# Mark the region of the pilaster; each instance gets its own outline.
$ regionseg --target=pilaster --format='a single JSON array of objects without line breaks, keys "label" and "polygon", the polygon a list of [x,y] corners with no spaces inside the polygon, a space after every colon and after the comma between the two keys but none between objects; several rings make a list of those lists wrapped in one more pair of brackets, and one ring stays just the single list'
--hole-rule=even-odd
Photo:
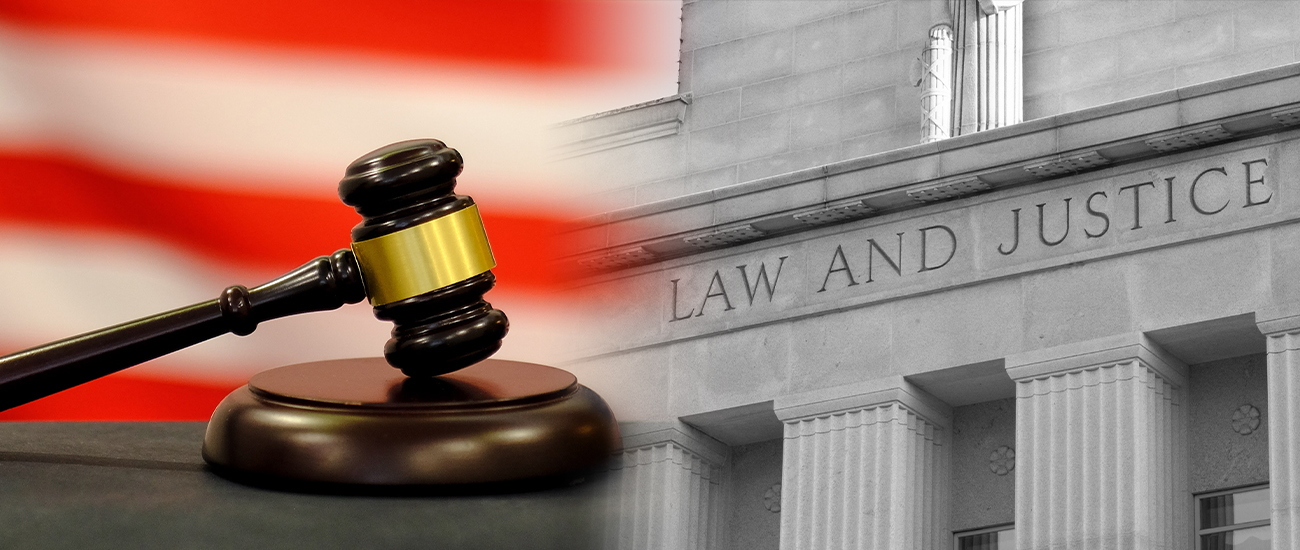
[{"label": "pilaster", "polygon": [[946,405],[898,376],[879,381],[779,398],[774,405],[777,415],[785,424],[783,459],[780,548],[784,550],[857,549],[925,550],[951,545],[947,528],[949,456],[946,441],[950,410]]},{"label": "pilaster", "polygon": [[955,134],[962,135],[1018,123],[1023,120],[1023,76],[1022,13],[1021,0],[952,0],[952,10],[956,48]]},{"label": "pilaster", "polygon": [[725,445],[681,423],[622,423],[624,449],[618,453],[610,472],[611,504],[616,510],[606,529],[606,548],[624,550],[706,550],[720,548],[721,542],[722,479],[730,451]]},{"label": "pilaster", "polygon": [[1006,358],[1007,373],[1017,384],[1016,491],[1016,522],[1018,549],[1041,550],[1065,548],[1173,549],[1190,547],[1190,499],[1187,486],[1187,410],[1183,403],[1188,369],[1140,333],[1134,333],[1034,351]]},{"label": "pilaster", "polygon": [[1257,326],[1266,337],[1268,400],[1269,471],[1272,506],[1271,524],[1274,548],[1300,548],[1300,302],[1280,305],[1256,313]]}]

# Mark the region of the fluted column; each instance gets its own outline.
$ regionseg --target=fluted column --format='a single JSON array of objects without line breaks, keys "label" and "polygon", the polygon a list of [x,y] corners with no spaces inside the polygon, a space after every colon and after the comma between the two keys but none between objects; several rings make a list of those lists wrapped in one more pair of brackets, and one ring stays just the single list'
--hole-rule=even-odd
[{"label": "fluted column", "polygon": [[835,390],[778,399],[774,408],[785,425],[783,460],[780,550],[860,549],[923,550],[948,547],[952,544],[947,530],[949,450],[945,443],[950,412],[947,406],[898,377],[845,390]]},{"label": "fluted column", "polygon": [[729,451],[725,446],[685,426],[655,426],[642,433],[629,433],[625,424],[624,446],[610,471],[611,505],[617,509],[606,529],[605,548],[623,550],[708,550],[721,547],[722,478]]},{"label": "fluted column", "polygon": [[1191,547],[1190,513],[1191,502],[1187,484],[1187,410],[1183,403],[1187,367],[1140,334],[1131,334],[1036,351],[1007,358],[1006,367],[1017,387],[1016,487],[1016,525],[1019,550],[1093,549],[1179,549]]},{"label": "fluted column", "polygon": [[1272,506],[1271,524],[1274,548],[1300,548],[1300,304],[1289,304],[1256,313],[1256,318],[1260,331],[1266,335],[1268,399],[1269,471]]},{"label": "fluted column", "polygon": [[1023,76],[1022,15],[1021,0],[952,0],[951,8],[954,26],[956,50],[956,98],[954,105],[957,135],[962,135],[1017,123],[1023,120]]}]

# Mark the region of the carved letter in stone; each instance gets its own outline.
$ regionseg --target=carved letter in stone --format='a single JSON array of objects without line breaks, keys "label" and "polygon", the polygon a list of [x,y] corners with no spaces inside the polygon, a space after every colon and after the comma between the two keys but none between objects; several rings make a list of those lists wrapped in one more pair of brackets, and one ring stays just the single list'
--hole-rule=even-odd
[{"label": "carved letter in stone", "polygon": [[760,282],[762,283],[768,295],[768,301],[771,302],[774,296],[774,292],[780,276],[784,261],[789,256],[781,256],[775,274],[770,281],[766,272],[766,266],[765,262],[760,264],[758,273],[752,287],[750,286],[747,273],[747,266],[742,265],[735,267],[740,271],[742,278],[742,283],[746,290],[750,305],[753,305],[754,298],[757,295]]},{"label": "carved letter in stone", "polygon": [[1053,241],[1048,239],[1045,235],[1045,216],[1044,208],[1047,203],[1041,203],[1037,205],[1039,217],[1038,230],[1040,241],[1047,246],[1054,246],[1058,245],[1065,240],[1069,233],[1070,227],[1070,198],[1064,198],[1065,223],[1063,231],[1060,238]]},{"label": "carved letter in stone", "polygon": [[898,250],[897,254],[898,260],[896,263],[874,239],[868,239],[868,278],[866,282],[870,283],[874,281],[874,257],[877,252],[891,267],[900,277],[903,271],[901,266],[903,250],[903,233],[898,233]]},{"label": "carved letter in stone", "polygon": [[1246,204],[1242,207],[1248,207],[1260,205],[1270,202],[1272,195],[1271,191],[1263,200],[1255,201],[1252,192],[1252,188],[1257,185],[1268,188],[1264,181],[1264,175],[1260,174],[1258,178],[1252,178],[1252,165],[1259,164],[1267,165],[1267,159],[1258,159],[1242,163],[1245,167],[1246,173]]},{"label": "carved letter in stone", "polygon": [[1131,229],[1135,230],[1143,228],[1140,222],[1141,209],[1140,206],[1140,192],[1143,187],[1149,186],[1155,188],[1154,182],[1144,182],[1142,183],[1121,187],[1118,194],[1122,194],[1124,191],[1132,189],[1134,200],[1134,223]]},{"label": "carved letter in stone", "polygon": [[[724,300],[725,306],[724,311],[729,311],[735,309],[731,304],[719,271],[715,271],[712,278],[705,296],[701,305],[700,310],[696,317],[703,316],[709,299],[715,297],[720,297]],[[716,286],[718,292],[713,292]]]},{"label": "carved letter in stone", "polygon": [[1004,249],[1006,244],[1000,244],[998,247],[998,252],[1003,255],[1009,255],[1015,252],[1018,247],[1019,241],[1019,217],[1020,209],[1018,208],[1012,210],[1013,218],[1013,240],[1010,249]]},{"label": "carved letter in stone", "polygon": [[[947,265],[955,255],[957,248],[957,239],[955,233],[948,227],[941,224],[921,229],[921,267],[918,272],[922,272],[939,269]],[[932,266],[928,265],[927,256],[928,243],[927,234],[931,231],[940,230],[947,234],[951,247],[949,253],[945,259],[937,265]]]},{"label": "carved letter in stone", "polygon": [[1084,232],[1088,238],[1098,238],[1106,234],[1110,226],[1110,220],[1108,215],[1104,212],[1096,210],[1093,206],[1093,199],[1097,197],[1107,198],[1107,193],[1104,191],[1098,191],[1090,194],[1085,203],[1086,211],[1091,215],[1102,220],[1104,225],[1100,232],[1096,233],[1091,232],[1085,227]]},{"label": "carved letter in stone", "polygon": [[1172,223],[1176,221],[1174,215],[1174,177],[1168,177],[1170,178],[1165,178],[1167,195],[1167,218],[1165,223]]},{"label": "carved letter in stone", "polygon": [[670,322],[683,320],[691,317],[696,312],[693,308],[683,316],[678,314],[678,284],[681,279],[674,279],[670,281],[673,289],[672,294],[672,315]]},{"label": "carved letter in stone", "polygon": [[[854,279],[853,275],[842,250],[842,246],[837,246],[833,256],[822,286],[817,292],[825,292],[830,276],[837,272],[844,272],[848,278],[849,284],[846,286],[856,286],[858,283]],[[842,267],[837,268],[835,267],[837,259]]]},{"label": "carved letter in stone", "polygon": [[1211,215],[1219,213],[1227,207],[1229,201],[1225,201],[1225,203],[1216,210],[1206,210],[1198,203],[1196,193],[1198,184],[1205,175],[1212,172],[1216,172],[1226,176],[1228,172],[1222,167],[1208,169],[1199,174],[1193,181],[1189,190],[1189,199],[1194,209],[1199,213],[1205,215]]}]

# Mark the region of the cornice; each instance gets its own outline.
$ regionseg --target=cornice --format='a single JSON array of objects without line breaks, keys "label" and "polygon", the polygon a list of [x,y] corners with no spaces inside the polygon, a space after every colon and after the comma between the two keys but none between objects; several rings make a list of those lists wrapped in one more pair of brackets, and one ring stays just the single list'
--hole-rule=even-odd
[{"label": "cornice", "polygon": [[1300,127],[1300,63],[1196,85],[954,138],[895,150],[588,217],[565,241],[571,248],[561,262],[588,274],[623,269],[855,220],[923,208],[937,202],[1014,187],[1032,185],[1101,168],[1126,164]]},{"label": "cornice", "polygon": [[592,115],[558,124],[553,128],[561,144],[557,151],[558,158],[571,158],[671,135],[678,133],[685,118],[686,107],[692,102],[690,94],[672,96],[611,111]]},{"label": "cornice", "polygon": [[774,410],[779,420],[788,423],[794,421],[839,414],[849,411],[861,410],[895,403],[903,406],[934,426],[944,429],[949,428],[952,408],[900,376],[893,376],[873,380],[779,397],[774,401]]}]

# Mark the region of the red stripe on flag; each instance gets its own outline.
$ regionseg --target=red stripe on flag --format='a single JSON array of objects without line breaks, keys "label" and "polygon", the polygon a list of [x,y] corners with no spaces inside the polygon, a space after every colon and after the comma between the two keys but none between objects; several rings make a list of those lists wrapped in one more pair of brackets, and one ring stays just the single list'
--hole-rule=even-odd
[{"label": "red stripe on flag", "polygon": [[144,378],[123,372],[110,375],[21,406],[0,413],[0,421],[208,421],[218,404],[226,395],[243,384],[218,385]]},{"label": "red stripe on flag", "polygon": [[[228,264],[273,272],[286,271],[316,257],[348,246],[350,230],[361,218],[340,201],[289,196],[261,195],[200,185],[172,185],[110,170],[75,158],[52,154],[17,154],[0,152],[0,221],[49,226],[57,230],[77,230],[128,234],[168,243]],[[493,271],[504,289],[544,292],[560,283],[551,262],[565,221],[524,213],[502,212],[489,205],[479,205],[498,265]]]},{"label": "red stripe on flag", "polygon": [[0,3],[0,17],[34,27],[116,32],[171,38],[218,40],[275,46],[414,56],[429,59],[546,67],[611,67],[628,63],[627,50],[599,42],[619,36],[615,26],[633,23],[618,2],[596,2],[589,0],[375,0],[362,3],[339,0],[5,0]]}]

